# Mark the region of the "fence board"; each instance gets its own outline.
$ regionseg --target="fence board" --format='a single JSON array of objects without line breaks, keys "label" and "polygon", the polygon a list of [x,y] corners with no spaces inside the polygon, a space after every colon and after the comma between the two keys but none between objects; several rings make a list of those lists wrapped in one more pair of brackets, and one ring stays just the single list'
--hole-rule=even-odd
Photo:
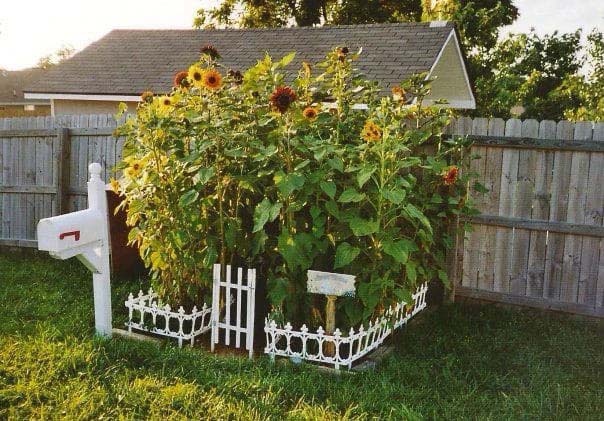
[{"label": "fence board", "polygon": [[[580,270],[577,301],[578,303],[596,306],[602,306],[601,300],[598,304],[598,289],[600,285],[604,285],[604,276],[599,276],[599,268],[604,258],[600,250],[600,244],[602,240],[583,236],[581,248]],[[589,162],[589,168],[585,204],[585,224],[603,226],[604,206],[604,189],[602,185],[604,178],[604,154],[592,153]],[[594,124],[593,140],[604,143],[604,123]]]},{"label": "fence board", "polygon": [[[543,220],[549,220],[550,194],[550,189],[552,178],[553,160],[554,156],[553,152],[549,151],[535,150],[536,164],[534,178],[534,191],[531,209],[531,215],[532,219]],[[546,259],[547,237],[547,232],[543,232],[531,231],[527,267],[527,295],[533,297],[539,297],[543,296],[543,290]],[[538,137],[541,139],[551,139],[555,138],[556,130],[556,122],[549,120],[545,120],[539,123],[539,130]]]}]

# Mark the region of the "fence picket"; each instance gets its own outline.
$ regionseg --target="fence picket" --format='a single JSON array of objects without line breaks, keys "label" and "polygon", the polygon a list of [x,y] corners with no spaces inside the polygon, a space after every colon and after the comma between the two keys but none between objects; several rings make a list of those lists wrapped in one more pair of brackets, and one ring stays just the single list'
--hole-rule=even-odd
[{"label": "fence picket", "polygon": [[[549,220],[550,196],[550,189],[552,178],[553,159],[554,155],[553,152],[540,150],[535,152],[536,161],[534,179],[534,192],[531,207],[531,219]],[[543,290],[546,259],[547,237],[547,232],[531,231],[530,236],[527,269],[527,296],[535,297],[539,297],[543,296]],[[539,130],[538,137],[541,139],[551,139],[555,138],[556,130],[556,122],[549,120],[544,120],[539,125]]]},{"label": "fence picket", "polygon": [[[585,222],[586,196],[588,185],[589,159],[590,154],[586,152],[573,152],[571,159],[571,170],[569,182],[567,215],[565,219],[569,222],[582,224]],[[582,236],[569,235],[565,237],[564,248],[562,277],[563,281],[560,288],[560,300],[570,302],[576,302],[579,288],[580,266],[581,258]],[[575,123],[574,140],[591,140],[592,136],[592,123],[583,122]]]},{"label": "fence picket", "polygon": [[[598,302],[598,286],[604,287],[604,278],[599,275],[599,268],[603,262],[604,256],[600,250],[601,240],[584,236],[582,240],[579,280],[577,302],[591,306],[602,306],[602,302]],[[599,226],[604,225],[604,188],[602,188],[602,180],[604,180],[604,154],[596,153],[590,153],[589,168],[585,202],[584,223]],[[604,123],[598,123],[594,125],[593,140],[604,142]]]},{"label": "fence picket", "polygon": [[[549,221],[565,221],[567,212],[568,202],[568,192],[572,158],[572,152],[564,151],[556,151],[554,154],[554,162],[552,180]],[[564,235],[550,233],[548,240],[544,285],[544,297],[555,300],[559,300],[561,287],[563,276],[562,272],[564,252]],[[557,124],[556,139],[571,139],[574,135],[574,124],[567,121],[562,121]]]}]

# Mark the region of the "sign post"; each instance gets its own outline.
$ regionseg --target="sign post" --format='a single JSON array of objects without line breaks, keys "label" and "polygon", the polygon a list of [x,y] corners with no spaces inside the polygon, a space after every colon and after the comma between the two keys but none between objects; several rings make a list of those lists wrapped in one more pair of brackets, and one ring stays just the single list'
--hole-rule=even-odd
[{"label": "sign post", "polygon": [[78,258],[93,274],[93,283],[96,333],[100,336],[111,337],[112,325],[109,250],[109,233],[105,184],[100,177],[102,167],[97,163],[91,163],[89,167],[90,177],[88,184],[88,209],[54,217],[40,220],[37,227],[38,245],[39,250],[48,252],[52,257],[63,260],[73,257]]},{"label": "sign post", "polygon": [[[309,270],[307,273],[308,280],[307,285],[307,292],[312,293],[326,295],[326,333],[330,335],[334,333],[335,329],[335,323],[336,301],[338,296],[355,296],[355,276],[351,275]],[[325,345],[325,356],[331,356],[335,355],[334,343],[328,342]]]}]

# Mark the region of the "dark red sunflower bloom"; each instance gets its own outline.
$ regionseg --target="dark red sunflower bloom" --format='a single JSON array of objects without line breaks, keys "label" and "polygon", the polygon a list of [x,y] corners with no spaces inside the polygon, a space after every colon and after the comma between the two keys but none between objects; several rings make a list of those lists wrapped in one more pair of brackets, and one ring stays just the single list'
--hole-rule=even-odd
[{"label": "dark red sunflower bloom", "polygon": [[274,108],[276,108],[280,113],[285,113],[293,102],[297,100],[297,95],[293,89],[287,86],[280,86],[275,89],[270,98],[270,101]]},{"label": "dark red sunflower bloom", "polygon": [[457,180],[459,171],[458,167],[454,166],[451,166],[443,175],[444,184],[447,185],[453,185]]},{"label": "dark red sunflower bloom", "polygon": [[236,84],[240,84],[243,83],[243,74],[238,70],[232,70],[232,69],[228,71],[228,76],[232,78]]},{"label": "dark red sunflower bloom", "polygon": [[216,60],[221,58],[221,57],[217,49],[213,46],[208,44],[208,45],[203,46],[200,51],[202,55],[208,55],[211,59]]},{"label": "dark red sunflower bloom", "polygon": [[173,82],[175,87],[184,88],[189,88],[190,84],[188,80],[188,72],[186,71],[181,71],[177,73],[176,74]]}]

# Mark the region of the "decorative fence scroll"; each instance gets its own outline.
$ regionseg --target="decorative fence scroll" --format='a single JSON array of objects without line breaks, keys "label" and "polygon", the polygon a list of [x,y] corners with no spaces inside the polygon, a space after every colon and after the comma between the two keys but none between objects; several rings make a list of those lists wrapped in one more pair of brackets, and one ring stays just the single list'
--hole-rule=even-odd
[{"label": "decorative fence scroll", "polygon": [[[422,284],[413,295],[414,304],[412,308],[407,308],[407,303],[401,302],[394,307],[389,309],[386,314],[369,324],[367,330],[362,326],[356,331],[351,327],[348,336],[342,336],[340,329],[336,329],[333,335],[327,335],[321,326],[316,333],[310,332],[304,324],[299,331],[294,330],[289,322],[282,329],[272,320],[265,319],[266,346],[265,353],[270,355],[272,360],[276,356],[292,357],[317,362],[334,365],[337,370],[341,365],[346,366],[350,369],[353,363],[379,346],[396,329],[407,323],[409,319],[426,307],[426,295],[428,288],[427,284]],[[327,343],[332,343],[335,349],[335,355],[329,356],[323,354]]]},{"label": "decorative fence scroll", "polygon": [[[230,265],[226,265],[225,280],[221,281],[221,264],[215,264],[213,270],[212,327],[211,351],[213,351],[220,338],[220,329],[224,330],[224,345],[229,346],[231,342],[231,333],[235,332],[235,347],[240,349],[242,333],[246,335],[245,349],[249,351],[249,357],[252,358],[253,352],[255,301],[256,269],[247,269],[247,283],[243,285],[243,268],[236,268],[237,282],[233,284],[231,275],[232,271]],[[246,313],[244,322],[242,312],[242,292],[246,292]],[[236,303],[235,314],[231,313],[232,303]],[[234,298],[231,293],[236,294]]]},{"label": "decorative fence scroll", "polygon": [[[161,306],[157,301],[157,294],[150,288],[147,295],[140,291],[137,297],[130,294],[125,304],[128,309],[129,315],[129,320],[126,324],[130,333],[134,329],[169,337],[177,338],[179,346],[181,348],[184,340],[189,341],[193,345],[196,337],[210,330],[212,309],[204,304],[202,309],[198,311],[197,307],[193,307],[192,312],[187,315],[182,305],[175,313],[169,305]],[[151,316],[146,320],[146,315]]]}]

